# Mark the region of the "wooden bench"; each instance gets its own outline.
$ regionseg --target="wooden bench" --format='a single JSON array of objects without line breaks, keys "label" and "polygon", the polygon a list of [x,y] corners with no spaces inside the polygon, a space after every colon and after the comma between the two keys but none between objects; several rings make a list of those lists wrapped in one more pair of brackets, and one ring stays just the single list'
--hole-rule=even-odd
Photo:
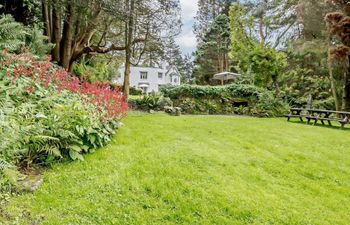
[{"label": "wooden bench", "polygon": [[315,109],[295,108],[291,108],[289,114],[285,116],[289,119],[287,120],[290,121],[290,118],[299,118],[303,123],[303,119],[304,117],[306,119],[308,124],[310,124],[312,120],[315,126],[319,120],[323,125],[325,125],[325,121],[327,122],[329,126],[332,126],[332,122],[339,122],[342,130],[346,124],[350,123],[350,112],[338,111],[327,110]]}]

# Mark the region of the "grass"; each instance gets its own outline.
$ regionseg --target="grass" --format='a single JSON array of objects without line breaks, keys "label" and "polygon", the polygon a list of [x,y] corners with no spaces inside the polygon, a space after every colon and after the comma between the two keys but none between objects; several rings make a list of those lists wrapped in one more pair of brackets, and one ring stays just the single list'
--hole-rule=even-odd
[{"label": "grass", "polygon": [[142,98],[142,95],[129,95],[128,98],[133,100],[137,100]]},{"label": "grass", "polygon": [[57,165],[46,172],[43,185],[33,194],[25,194],[12,198],[3,211],[7,221],[16,221],[20,224],[188,224],[350,224],[350,132],[296,123],[288,123],[283,119],[261,119],[241,117],[209,116],[190,116],[172,117],[161,114],[150,115],[142,114],[132,114],[124,121],[125,125],[118,133],[113,144],[104,149],[85,157],[85,161]]}]

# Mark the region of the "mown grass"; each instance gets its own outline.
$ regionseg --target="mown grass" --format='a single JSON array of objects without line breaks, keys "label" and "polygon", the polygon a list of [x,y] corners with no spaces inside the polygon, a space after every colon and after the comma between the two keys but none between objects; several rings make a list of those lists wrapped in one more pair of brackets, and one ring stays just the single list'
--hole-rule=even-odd
[{"label": "mown grass", "polygon": [[129,95],[128,98],[133,100],[137,100],[142,98],[142,95]]},{"label": "mown grass", "polygon": [[283,119],[261,119],[241,117],[209,116],[190,116],[172,117],[161,114],[152,115],[140,114],[132,114],[124,121],[126,126],[122,127],[111,146],[85,157],[85,161],[57,165],[46,172],[43,186],[33,194],[25,194],[11,199],[8,205],[4,208],[8,221],[16,221],[20,224],[106,224],[350,224],[350,132],[296,123],[288,123]]}]

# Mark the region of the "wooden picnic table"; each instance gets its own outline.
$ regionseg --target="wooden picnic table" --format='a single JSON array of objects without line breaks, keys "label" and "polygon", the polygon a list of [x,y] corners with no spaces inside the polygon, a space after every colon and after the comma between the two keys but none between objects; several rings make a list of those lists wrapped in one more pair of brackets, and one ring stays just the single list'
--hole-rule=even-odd
[{"label": "wooden picnic table", "polygon": [[319,120],[324,125],[325,125],[325,121],[327,121],[328,125],[332,127],[332,121],[339,122],[341,125],[342,130],[346,124],[350,123],[350,112],[339,111],[327,110],[319,109],[297,108],[290,108],[290,113],[285,116],[289,119],[287,120],[290,121],[290,118],[299,118],[303,123],[303,118],[307,119],[307,122],[309,125],[312,120],[315,122],[312,124],[316,125]]}]

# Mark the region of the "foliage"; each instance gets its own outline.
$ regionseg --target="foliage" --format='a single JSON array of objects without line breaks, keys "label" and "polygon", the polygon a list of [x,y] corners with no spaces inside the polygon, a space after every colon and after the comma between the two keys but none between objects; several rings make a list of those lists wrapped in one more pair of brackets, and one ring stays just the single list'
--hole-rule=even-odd
[{"label": "foliage", "polygon": [[15,22],[13,18],[10,16],[6,15],[1,17],[0,20],[0,49],[5,50],[3,49],[7,49],[10,51],[17,51],[24,47],[25,43],[25,37],[27,34],[25,30],[23,28],[25,27],[19,23]]},{"label": "foliage", "polygon": [[108,72],[108,67],[106,63],[99,63],[92,65],[94,66],[87,65],[84,63],[75,63],[73,67],[73,73],[77,75],[79,78],[83,78],[84,79],[89,80],[89,82],[101,81],[105,81],[108,80],[108,76],[109,76]]},{"label": "foliage", "polygon": [[22,48],[26,48],[32,53],[39,56],[43,56],[50,51],[53,45],[47,44],[47,37],[43,35],[41,31],[38,26],[34,25],[33,27],[27,27],[22,24],[15,21],[12,16],[8,15],[0,16],[0,50],[4,50],[6,49],[10,52],[15,52],[19,53]]},{"label": "foliage", "polygon": [[74,63],[73,68],[73,73],[80,78],[86,80],[90,82],[104,82],[108,81],[112,83],[120,76],[118,69],[121,64],[121,57],[115,53],[115,55],[109,54],[104,54],[102,55],[84,55],[78,62]]},{"label": "foliage", "polygon": [[12,1],[4,0],[0,0],[0,15],[9,14],[13,16],[17,22],[23,23],[27,26],[29,25],[33,25],[40,22],[41,12],[41,1],[35,0],[10,0]]},{"label": "foliage", "polygon": [[197,14],[195,18],[195,23],[193,27],[194,34],[196,35],[198,43],[199,42],[201,42],[204,38],[205,35],[212,23],[218,15],[223,14],[228,15],[229,9],[231,5],[236,0],[199,0],[198,3],[198,9]]},{"label": "foliage", "polygon": [[172,102],[169,98],[163,97],[163,95],[158,93],[152,92],[150,94],[146,95],[141,98],[136,99],[136,107],[137,109],[146,110],[164,110],[164,107],[168,106],[172,106],[173,103]]},{"label": "foliage", "polygon": [[240,69],[244,71],[248,71],[249,65],[244,64],[241,62],[248,62],[247,58],[249,54],[252,50],[257,41],[253,38],[248,35],[247,30],[251,30],[249,29],[252,28],[252,21],[248,18],[245,17],[247,9],[242,5],[238,3],[234,3],[230,9],[230,31],[231,29],[230,39],[231,41],[230,56],[238,70]]},{"label": "foliage", "polygon": [[258,86],[265,87],[269,87],[271,84],[275,86],[278,85],[278,79],[281,75],[284,69],[287,64],[286,58],[284,54],[275,50],[271,48],[260,46],[262,45],[256,45],[253,49],[248,55],[248,63],[250,71],[253,75],[254,84]]},{"label": "foliage", "polygon": [[231,84],[226,86],[207,86],[191,85],[171,86],[165,87],[160,90],[167,96],[173,99],[178,99],[183,97],[196,98],[219,98],[232,97],[245,98],[249,98],[253,99],[258,97],[259,93],[263,91],[263,89],[257,87],[252,85]]},{"label": "foliage", "polygon": [[135,87],[130,87],[130,90],[129,94],[135,96],[143,95],[141,94],[143,93],[142,89]]},{"label": "foliage", "polygon": [[235,112],[234,103],[248,103],[247,110],[243,110],[247,114],[258,116],[278,116],[284,113],[288,106],[281,98],[275,96],[270,92],[253,85],[241,84],[230,84],[232,85],[220,86],[197,86],[193,85],[171,86],[162,88],[161,90],[165,97],[169,97],[173,101],[175,106],[182,108],[183,112],[187,113],[200,114],[206,113],[213,114],[229,114]]},{"label": "foliage", "polygon": [[222,15],[217,16],[209,28],[205,35],[203,39],[199,44],[196,53],[195,51],[194,69],[193,73],[197,84],[207,84],[211,83],[211,79],[214,74],[225,71],[229,70],[230,65],[228,53],[229,53],[230,37],[230,31],[229,18],[224,14],[220,14]]},{"label": "foliage", "polygon": [[[329,71],[327,67],[328,62],[327,57],[327,44],[323,41],[319,39],[315,39],[311,41],[301,40],[293,42],[293,45],[287,50],[288,61],[288,65],[280,79],[281,89],[284,94],[292,106],[299,107],[305,107],[307,104],[310,97],[311,96],[313,100],[313,107],[327,109],[335,109],[334,99],[330,90],[331,88],[331,84],[329,75]],[[333,66],[333,74],[337,81],[336,82],[337,95],[341,96],[341,83],[342,69],[334,64]]]},{"label": "foliage", "polygon": [[300,12],[302,7],[301,5],[304,0],[247,0],[239,2],[238,0],[235,4],[240,5],[245,8],[245,12],[238,21],[249,21],[249,25],[242,23],[246,30],[249,37],[255,40],[260,44],[275,49],[284,48],[290,41],[298,37],[297,32],[301,21],[299,19],[302,17]]},{"label": "foliage", "polygon": [[274,86],[279,89],[277,82],[287,64],[286,57],[284,53],[279,52],[260,41],[256,37],[248,35],[248,30],[253,28],[253,23],[249,18],[245,18],[247,9],[237,2],[231,9],[230,14],[231,40],[231,57],[235,64],[235,69],[245,75],[251,76],[254,84],[261,87],[269,87]]},{"label": "foliage", "polygon": [[329,46],[330,56],[335,59],[340,63],[343,64],[346,69],[343,76],[342,81],[342,88],[343,86],[342,95],[342,111],[350,111],[350,56],[349,58],[350,50],[350,33],[348,29],[350,25],[349,2],[347,1],[341,1],[333,0],[327,3],[340,7],[333,10],[335,11],[329,13],[325,16],[325,20],[327,24],[330,40]]},{"label": "foliage", "polygon": [[[109,85],[99,84],[91,84],[85,81],[79,81],[76,77],[72,76],[65,71],[50,64],[49,60],[43,61],[38,61],[31,55],[25,52],[18,55],[10,55],[5,51],[0,61],[1,66],[0,71],[0,126],[0,161],[5,162],[6,168],[1,169],[0,175],[4,177],[7,171],[16,171],[15,165],[25,168],[35,165],[46,165],[65,158],[69,158],[73,160],[83,160],[82,154],[94,151],[95,148],[106,145],[118,127],[120,119],[124,116],[127,108],[123,95],[119,90],[112,90]],[[11,187],[13,183],[10,178],[0,180]]]}]

